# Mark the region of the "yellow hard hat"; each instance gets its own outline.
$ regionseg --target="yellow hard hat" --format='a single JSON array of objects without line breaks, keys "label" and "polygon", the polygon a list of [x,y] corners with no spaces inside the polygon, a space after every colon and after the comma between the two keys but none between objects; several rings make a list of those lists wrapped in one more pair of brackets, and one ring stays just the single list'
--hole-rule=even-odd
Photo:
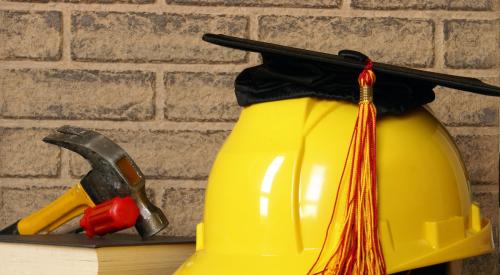
[{"label": "yellow hard hat", "polygon": [[[295,98],[255,102],[243,108],[239,120],[218,154],[211,171],[206,192],[203,221],[196,226],[196,252],[176,271],[175,275],[283,274],[292,275],[307,275],[321,250],[332,213],[332,209],[339,192],[338,186],[349,149],[349,144],[358,109],[357,105],[347,101],[306,96]],[[471,194],[466,171],[458,151],[449,134],[436,118],[424,107],[417,107],[399,115],[385,115],[377,120],[378,230],[388,273],[394,273],[486,253],[492,251],[491,225],[488,219],[481,218],[479,206],[471,201]],[[333,216],[333,243],[338,242],[342,221]]]}]

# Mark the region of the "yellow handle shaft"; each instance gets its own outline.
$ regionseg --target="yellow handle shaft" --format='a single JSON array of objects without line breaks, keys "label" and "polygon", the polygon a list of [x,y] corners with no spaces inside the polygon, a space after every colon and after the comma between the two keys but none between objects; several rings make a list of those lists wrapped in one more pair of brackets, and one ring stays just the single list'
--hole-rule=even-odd
[{"label": "yellow handle shaft", "polygon": [[68,221],[82,214],[87,207],[95,206],[94,203],[85,191],[80,183],[78,183],[53,202],[41,209],[20,220],[17,227],[20,235],[29,235],[36,234],[42,231],[51,232]]}]

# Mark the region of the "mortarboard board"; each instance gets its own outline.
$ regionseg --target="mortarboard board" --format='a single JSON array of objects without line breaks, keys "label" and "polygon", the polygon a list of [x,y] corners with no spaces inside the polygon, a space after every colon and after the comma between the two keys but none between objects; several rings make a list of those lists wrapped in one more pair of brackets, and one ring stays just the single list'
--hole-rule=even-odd
[{"label": "mortarboard board", "polygon": [[[359,74],[365,66],[365,61],[367,57],[360,53],[347,50],[340,51],[338,55],[329,54],[251,40],[223,35],[205,34],[203,40],[215,44],[235,49],[261,53],[263,64],[246,69],[237,76],[235,83],[235,91],[239,106],[248,106],[255,103],[308,96],[329,99],[337,99],[358,102],[359,98],[359,92],[357,80]],[[438,85],[484,95],[500,96],[500,88],[486,84],[477,79],[450,75],[413,69],[381,63],[373,62],[373,70],[377,77],[377,83],[374,87],[374,103],[379,114],[400,114],[430,102],[434,100],[433,88]]]}]

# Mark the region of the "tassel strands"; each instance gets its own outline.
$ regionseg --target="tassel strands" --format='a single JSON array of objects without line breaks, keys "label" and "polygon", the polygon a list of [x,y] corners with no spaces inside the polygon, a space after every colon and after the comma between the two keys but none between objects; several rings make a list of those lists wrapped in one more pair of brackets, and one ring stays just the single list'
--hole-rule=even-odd
[{"label": "tassel strands", "polygon": [[[372,63],[369,59],[358,79],[360,90],[360,98],[358,114],[348,153],[338,188],[331,218],[320,254],[307,275],[383,275],[387,274],[385,262],[379,238],[378,225],[376,163],[376,109],[373,103],[373,85],[375,81],[375,75],[372,70]],[[337,213],[341,194],[346,196],[344,213]],[[337,232],[340,227],[340,235],[335,247],[331,244],[334,239],[334,226]],[[341,220],[340,225],[334,225],[334,220]]]}]

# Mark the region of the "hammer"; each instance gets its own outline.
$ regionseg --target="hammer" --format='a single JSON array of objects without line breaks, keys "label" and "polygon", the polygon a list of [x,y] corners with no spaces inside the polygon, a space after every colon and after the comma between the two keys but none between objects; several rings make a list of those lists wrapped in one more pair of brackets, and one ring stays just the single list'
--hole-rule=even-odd
[{"label": "hammer", "polygon": [[79,182],[57,199],[45,207],[35,212],[0,231],[0,234],[12,234],[29,235],[41,232],[51,232],[68,221],[82,214],[87,207],[91,207],[116,197],[131,196],[135,201],[139,209],[140,214],[134,226],[143,239],[153,236],[167,226],[168,222],[162,211],[150,202],[145,193],[145,179],[143,174],[135,163],[121,147],[103,135],[91,130],[69,126],[62,126],[54,133],[44,138],[44,142],[56,145],[78,153],[88,161],[92,168]]}]

